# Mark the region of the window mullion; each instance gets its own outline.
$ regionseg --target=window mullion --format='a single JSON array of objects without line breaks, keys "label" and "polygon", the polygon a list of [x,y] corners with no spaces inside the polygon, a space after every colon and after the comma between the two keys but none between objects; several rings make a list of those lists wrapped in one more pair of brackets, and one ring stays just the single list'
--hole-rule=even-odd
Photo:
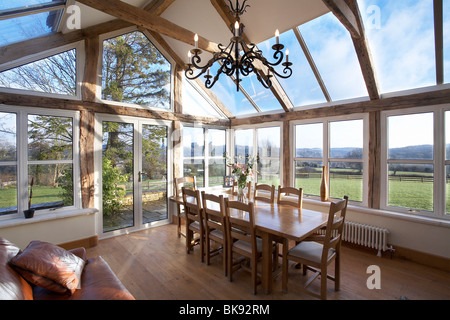
[{"label": "window mullion", "polygon": [[28,142],[28,114],[23,111],[18,111],[18,129],[17,131],[18,135],[17,144],[18,142],[17,153],[18,151],[17,157],[18,173],[17,171],[18,179],[18,213],[22,212],[28,208]]}]

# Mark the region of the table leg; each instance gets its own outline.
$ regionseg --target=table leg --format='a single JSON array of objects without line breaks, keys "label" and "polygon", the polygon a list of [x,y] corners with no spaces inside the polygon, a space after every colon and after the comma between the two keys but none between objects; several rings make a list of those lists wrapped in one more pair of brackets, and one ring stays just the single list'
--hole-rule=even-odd
[{"label": "table leg", "polygon": [[272,239],[269,233],[264,232],[261,236],[262,240],[262,284],[265,294],[270,294],[272,291]]}]

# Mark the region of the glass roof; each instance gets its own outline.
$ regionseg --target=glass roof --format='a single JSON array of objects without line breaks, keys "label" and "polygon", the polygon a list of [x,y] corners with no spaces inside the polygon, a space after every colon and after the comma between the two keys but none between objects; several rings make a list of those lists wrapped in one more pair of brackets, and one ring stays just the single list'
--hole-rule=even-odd
[{"label": "glass roof", "polygon": [[392,1],[380,0],[358,0],[362,14],[366,13],[365,27],[378,79],[380,92],[385,93],[436,85],[436,71],[435,54],[433,0],[423,0],[419,1],[413,0]]},{"label": "glass roof", "polygon": [[[3,46],[50,34],[57,31],[63,10],[58,6],[64,5],[66,1],[59,0],[55,1],[43,0],[2,0],[0,3],[0,30],[2,30],[0,37],[0,46]],[[60,9],[51,10],[57,7]]]}]

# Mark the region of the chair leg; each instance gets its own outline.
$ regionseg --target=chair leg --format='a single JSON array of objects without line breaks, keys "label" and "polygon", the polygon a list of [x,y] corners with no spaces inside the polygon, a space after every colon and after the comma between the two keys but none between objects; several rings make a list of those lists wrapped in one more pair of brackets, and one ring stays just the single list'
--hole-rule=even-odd
[{"label": "chair leg", "polygon": [[338,291],[340,290],[340,253],[341,252],[337,251],[335,261],[335,290]]},{"label": "chair leg", "polygon": [[288,274],[288,262],[289,262],[287,258],[288,248],[286,243],[284,244],[283,244],[282,263],[282,291],[283,293],[287,293],[288,289],[287,290]]},{"label": "chair leg", "polygon": [[327,298],[327,267],[325,266],[324,265],[321,269],[321,295],[320,295],[322,300],[326,300]]},{"label": "chair leg", "polygon": [[229,245],[227,249],[228,253],[228,277],[230,282],[232,282],[233,266],[233,251],[232,253],[231,245]]},{"label": "chair leg", "polygon": [[255,257],[253,257],[250,263],[251,263],[252,281],[252,291],[253,295],[256,295],[257,293],[257,262]]},{"label": "chair leg", "polygon": [[208,265],[210,265],[210,242],[209,237],[205,237],[205,247],[206,263]]}]

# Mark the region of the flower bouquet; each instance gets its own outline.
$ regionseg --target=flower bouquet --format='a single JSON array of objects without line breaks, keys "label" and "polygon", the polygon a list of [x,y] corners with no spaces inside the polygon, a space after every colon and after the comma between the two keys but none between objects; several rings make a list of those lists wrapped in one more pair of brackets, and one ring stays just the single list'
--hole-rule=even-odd
[{"label": "flower bouquet", "polygon": [[[259,156],[252,157],[248,155],[244,157],[239,155],[235,161],[225,152],[223,156],[226,160],[226,165],[232,169],[231,173],[234,175],[237,182],[238,192],[238,197],[242,198],[244,189],[249,181],[252,181],[255,172],[253,169],[254,166],[259,159]],[[239,159],[246,159],[243,161],[239,162]]]}]

